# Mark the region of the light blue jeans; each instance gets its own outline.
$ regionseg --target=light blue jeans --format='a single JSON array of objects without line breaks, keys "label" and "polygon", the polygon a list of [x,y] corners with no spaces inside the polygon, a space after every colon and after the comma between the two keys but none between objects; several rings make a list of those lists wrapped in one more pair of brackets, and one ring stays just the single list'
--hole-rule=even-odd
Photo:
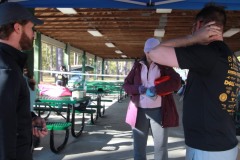
[{"label": "light blue jeans", "polygon": [[238,146],[237,146],[232,149],[224,151],[205,151],[197,149],[196,149],[186,146],[186,156],[185,160],[236,160],[238,152]]},{"label": "light blue jeans", "polygon": [[146,148],[149,129],[151,129],[154,143],[154,159],[157,160],[167,160],[168,158],[167,148],[168,132],[166,128],[162,128],[161,125],[161,110],[160,108],[148,109],[143,109],[139,108],[138,110],[136,126],[133,129],[134,149],[134,160],[146,160]]}]

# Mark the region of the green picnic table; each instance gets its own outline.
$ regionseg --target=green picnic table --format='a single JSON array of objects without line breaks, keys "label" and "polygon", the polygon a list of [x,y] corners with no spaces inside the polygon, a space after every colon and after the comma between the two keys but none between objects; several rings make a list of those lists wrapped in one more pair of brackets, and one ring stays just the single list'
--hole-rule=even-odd
[{"label": "green picnic table", "polygon": [[[71,127],[71,130],[72,136],[76,138],[80,136],[84,128],[85,120],[84,113],[88,113],[92,114],[96,112],[95,110],[86,109],[86,106],[90,103],[91,99],[91,97],[87,96],[83,98],[75,99],[77,98],[67,97],[57,97],[41,96],[36,100],[34,110],[38,112],[39,116],[41,111],[53,111],[64,118],[67,121],[63,122],[47,122],[47,129],[50,130],[50,146],[51,150],[55,153],[58,153],[64,149],[67,143],[69,136],[69,127]],[[54,131],[58,131],[59,130],[65,130],[65,137],[63,142],[60,146],[56,148],[54,144]],[[79,130],[75,130],[75,113],[81,113],[83,114],[81,126]],[[86,105],[84,109],[80,108],[82,104]],[[66,116],[63,115],[62,112],[66,113]],[[71,112],[72,113],[71,120],[70,118]],[[79,105],[79,107],[75,106]]]}]

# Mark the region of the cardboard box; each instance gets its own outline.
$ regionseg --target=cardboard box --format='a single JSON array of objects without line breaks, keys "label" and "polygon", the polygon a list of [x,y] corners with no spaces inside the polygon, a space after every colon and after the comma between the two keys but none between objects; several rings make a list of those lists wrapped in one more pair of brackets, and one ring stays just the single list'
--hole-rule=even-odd
[{"label": "cardboard box", "polygon": [[72,97],[75,98],[82,98],[86,96],[86,91],[73,91],[72,93]]}]

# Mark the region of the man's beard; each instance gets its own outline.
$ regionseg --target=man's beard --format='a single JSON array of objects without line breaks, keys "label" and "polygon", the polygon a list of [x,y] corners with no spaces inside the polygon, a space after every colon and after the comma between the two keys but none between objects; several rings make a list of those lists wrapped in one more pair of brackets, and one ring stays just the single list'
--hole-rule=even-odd
[{"label": "man's beard", "polygon": [[33,39],[34,38],[30,39],[25,32],[23,32],[20,39],[19,43],[21,48],[21,50],[29,50],[33,48]]}]

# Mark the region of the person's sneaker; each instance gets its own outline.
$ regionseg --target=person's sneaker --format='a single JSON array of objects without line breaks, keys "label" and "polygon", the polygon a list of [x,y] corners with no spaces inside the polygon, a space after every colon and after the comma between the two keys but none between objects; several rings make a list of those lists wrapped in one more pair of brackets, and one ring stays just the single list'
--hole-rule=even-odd
[{"label": "person's sneaker", "polygon": [[40,143],[40,138],[35,136],[33,136],[33,148],[35,148],[39,147]]}]

